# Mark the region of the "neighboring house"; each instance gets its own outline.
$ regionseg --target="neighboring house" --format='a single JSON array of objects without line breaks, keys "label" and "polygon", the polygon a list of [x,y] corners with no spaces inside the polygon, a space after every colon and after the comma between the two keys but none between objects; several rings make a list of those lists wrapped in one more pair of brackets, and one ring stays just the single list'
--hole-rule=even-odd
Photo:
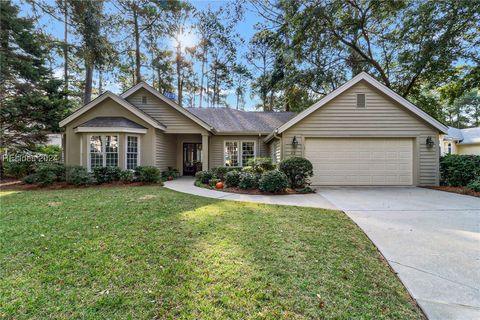
[{"label": "neighboring house", "polygon": [[480,155],[480,127],[463,129],[460,129],[452,127],[448,127],[448,134],[440,136],[441,153],[442,155],[449,154],[457,154],[476,155]]},{"label": "neighboring house", "polygon": [[139,165],[154,165],[164,170],[168,167],[176,167],[182,175],[192,175],[198,169],[197,162],[201,162],[204,169],[222,166],[245,166],[250,158],[270,156],[276,162],[291,156],[307,157],[314,165],[313,185],[437,185],[439,181],[439,146],[434,142],[439,141],[439,133],[447,133],[447,127],[425,113],[403,98],[365,73],[361,73],[304,111],[298,114],[286,112],[250,112],[216,108],[182,108],[147,84],[141,82],[119,96],[107,91],[59,123],[65,130],[65,147],[66,163],[72,165],[79,164],[89,168],[112,165],[132,169]]},{"label": "neighboring house", "polygon": [[47,140],[46,145],[53,145],[61,147],[62,145],[62,134],[60,133],[50,133],[52,134],[47,134]]}]

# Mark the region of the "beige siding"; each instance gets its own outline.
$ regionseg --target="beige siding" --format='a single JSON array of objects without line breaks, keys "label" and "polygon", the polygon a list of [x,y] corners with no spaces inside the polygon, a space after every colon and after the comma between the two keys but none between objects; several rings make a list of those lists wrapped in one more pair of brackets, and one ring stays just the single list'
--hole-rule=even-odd
[{"label": "beige siding", "polygon": [[224,165],[224,142],[232,140],[237,141],[256,141],[256,157],[267,157],[269,154],[267,145],[265,144],[263,140],[266,137],[264,136],[259,137],[258,135],[250,136],[234,136],[230,135],[224,136],[214,135],[216,136],[210,136],[209,156],[210,162],[210,168],[212,168]]},{"label": "beige siding", "polygon": [[457,144],[456,146],[458,154],[469,155],[480,155],[480,144],[475,144],[467,145]]},{"label": "beige siding", "polygon": [[[207,131],[192,120],[175,109],[146,90],[142,88],[127,98],[128,101],[143,111],[159,121],[167,127],[165,133],[207,133]],[[147,100],[145,104],[142,103],[142,97],[145,96]]]},{"label": "beige siding", "polygon": [[162,171],[166,170],[169,167],[177,168],[177,136],[173,134],[166,134],[159,130],[156,130],[156,154],[155,165]]},{"label": "beige siding", "polygon": [[[152,127],[147,123],[111,99],[107,99],[74,120],[65,127],[66,140],[65,161],[67,165],[80,165],[87,166],[88,152],[88,137],[96,133],[75,133],[74,130],[77,126],[95,117],[110,116],[125,117],[147,128],[147,134],[137,134],[140,138],[140,161],[141,165],[155,165],[155,142],[156,138],[155,131],[156,129]],[[119,137],[119,166],[123,169],[125,166],[124,156],[125,150],[125,134],[117,134]],[[98,135],[105,135],[108,133],[98,133]]]},{"label": "beige siding", "polygon": [[[304,156],[304,138],[309,137],[409,137],[414,139],[413,153],[414,157],[414,185],[433,185],[438,184],[438,163],[439,151],[438,144],[430,149],[426,145],[427,136],[431,136],[434,141],[438,141],[438,131],[430,126],[424,121],[363,81],[354,86],[287,130],[282,134],[283,146],[283,157],[295,156]],[[366,108],[362,109],[356,108],[356,93],[366,93]],[[299,143],[295,149],[290,143],[295,135]]]}]

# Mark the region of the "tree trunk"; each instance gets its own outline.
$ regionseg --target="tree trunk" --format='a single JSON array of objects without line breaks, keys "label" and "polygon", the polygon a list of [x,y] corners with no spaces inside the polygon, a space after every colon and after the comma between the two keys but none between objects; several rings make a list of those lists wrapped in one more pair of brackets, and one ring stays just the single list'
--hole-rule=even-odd
[{"label": "tree trunk", "polygon": [[68,81],[69,83],[68,74],[68,21],[67,23],[68,15],[67,0],[63,0],[64,20],[64,43],[63,47],[64,61],[64,83],[65,99],[68,99],[68,87],[69,89]]},{"label": "tree trunk", "polygon": [[158,86],[158,91],[162,93],[162,94],[164,93],[161,89],[161,69],[159,65],[157,66],[157,70]]},{"label": "tree trunk", "polygon": [[213,96],[212,98],[213,106],[216,107],[217,95],[217,89],[218,81],[217,72],[217,68],[215,68],[214,71],[213,88]]},{"label": "tree trunk", "polygon": [[182,92],[183,88],[182,87],[181,66],[181,45],[180,41],[177,40],[176,57],[176,63],[177,83],[177,95],[178,103],[181,107],[182,105],[183,96]]},{"label": "tree trunk", "polygon": [[135,48],[135,83],[138,83],[142,81],[141,74],[141,64],[140,43],[140,38],[138,20],[138,16],[136,4],[133,4],[133,20],[134,26]]},{"label": "tree trunk", "polygon": [[99,95],[102,94],[103,90],[103,74],[102,69],[99,69],[99,78],[98,93]]},{"label": "tree trunk", "polygon": [[84,96],[83,103],[86,104],[90,102],[91,101],[92,91],[93,71],[93,65],[89,62],[86,61],[85,64],[86,73],[85,76],[85,83]]},{"label": "tree trunk", "polygon": [[204,83],[205,69],[206,59],[207,51],[205,43],[204,46],[202,54],[203,55],[202,57],[201,74],[200,93],[200,98],[199,107],[202,108],[203,96]]}]

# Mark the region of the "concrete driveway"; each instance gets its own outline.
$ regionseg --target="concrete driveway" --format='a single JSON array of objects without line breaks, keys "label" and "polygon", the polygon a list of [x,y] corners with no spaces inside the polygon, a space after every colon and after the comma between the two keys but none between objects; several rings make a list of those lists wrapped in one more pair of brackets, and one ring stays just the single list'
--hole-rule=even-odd
[{"label": "concrete driveway", "polygon": [[362,228],[383,254],[412,295],[430,319],[480,319],[480,198],[420,188],[328,188],[320,187],[318,193],[346,213]]}]

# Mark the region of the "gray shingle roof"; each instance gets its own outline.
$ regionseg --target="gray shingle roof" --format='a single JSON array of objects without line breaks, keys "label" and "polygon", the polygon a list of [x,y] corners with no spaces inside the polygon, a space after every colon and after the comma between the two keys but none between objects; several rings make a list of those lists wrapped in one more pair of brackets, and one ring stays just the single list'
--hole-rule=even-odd
[{"label": "gray shingle roof", "polygon": [[146,128],[126,118],[122,117],[97,117],[79,125],[78,127],[112,127],[131,128],[146,129]]},{"label": "gray shingle roof", "polygon": [[289,112],[250,112],[227,108],[187,108],[187,110],[216,129],[217,132],[235,132],[258,133],[271,133],[276,128],[282,125],[294,117],[297,113]]},{"label": "gray shingle roof", "polygon": [[456,128],[452,127],[448,127],[448,133],[445,137],[446,140],[455,140],[459,142],[461,144],[473,144],[480,143],[480,127],[461,129]]}]

